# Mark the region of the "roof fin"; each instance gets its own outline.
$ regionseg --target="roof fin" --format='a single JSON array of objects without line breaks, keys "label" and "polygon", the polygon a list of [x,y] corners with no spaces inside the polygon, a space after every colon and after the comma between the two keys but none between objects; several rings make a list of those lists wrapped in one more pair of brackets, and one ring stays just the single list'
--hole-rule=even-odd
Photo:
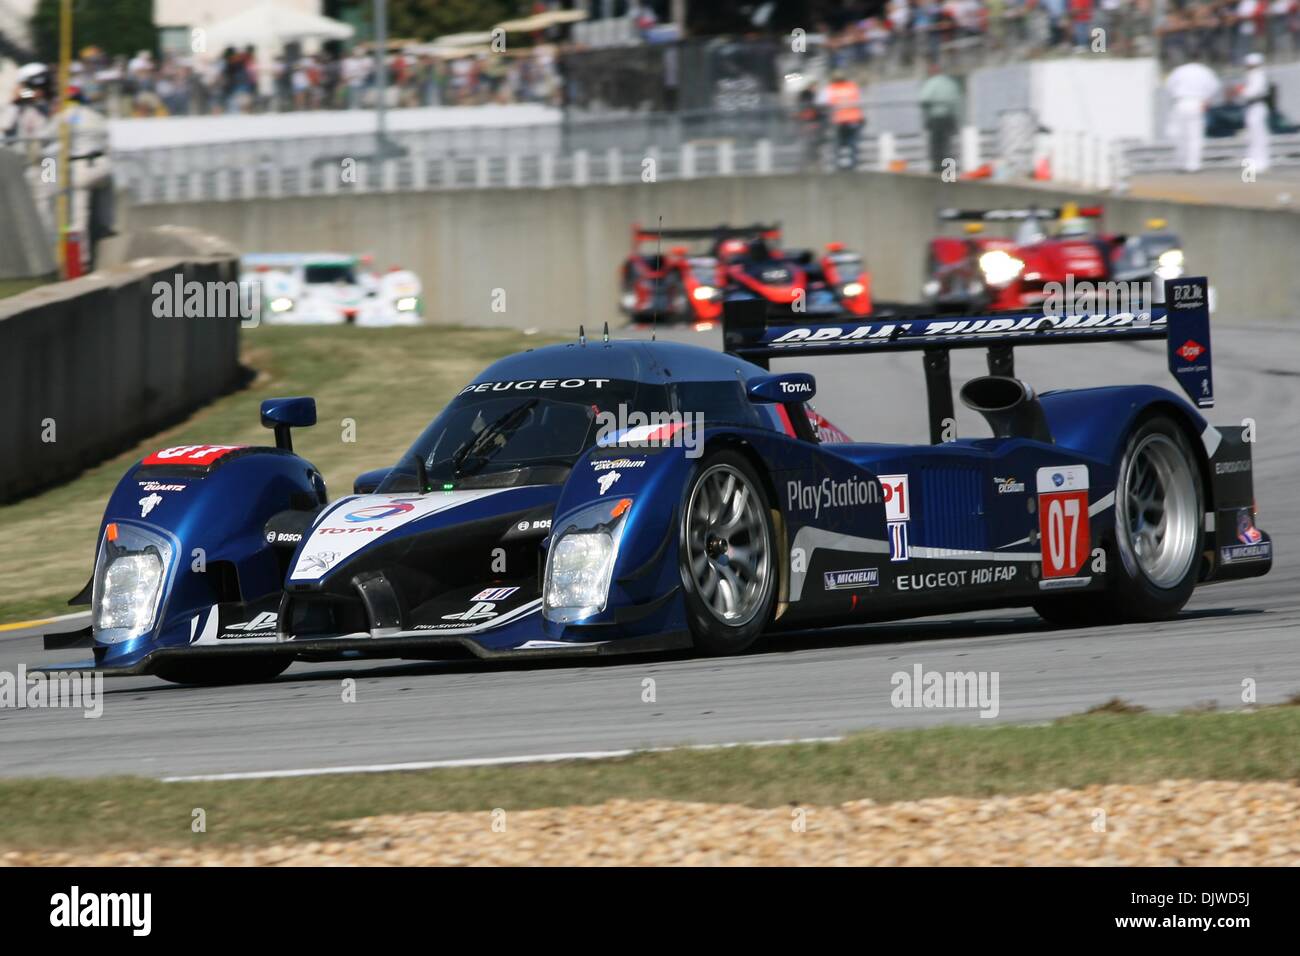
[{"label": "roof fin", "polygon": [[585,331],[582,324],[580,324],[579,329],[579,344],[585,347],[586,341]]}]

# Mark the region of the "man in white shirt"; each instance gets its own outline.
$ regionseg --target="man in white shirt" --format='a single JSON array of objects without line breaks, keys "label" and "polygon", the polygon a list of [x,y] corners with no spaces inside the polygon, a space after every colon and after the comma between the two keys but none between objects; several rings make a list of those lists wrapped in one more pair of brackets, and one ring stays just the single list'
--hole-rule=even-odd
[{"label": "man in white shirt", "polygon": [[1269,85],[1262,54],[1252,52],[1243,60],[1247,69],[1241,95],[1245,106],[1244,122],[1247,139],[1247,158],[1255,174],[1266,172],[1270,167],[1269,144]]},{"label": "man in white shirt", "polygon": [[1200,170],[1205,128],[1205,112],[1209,104],[1219,93],[1220,83],[1215,73],[1203,64],[1191,62],[1174,69],[1166,79],[1165,88],[1171,100],[1170,132],[1177,146],[1181,171],[1192,173]]}]

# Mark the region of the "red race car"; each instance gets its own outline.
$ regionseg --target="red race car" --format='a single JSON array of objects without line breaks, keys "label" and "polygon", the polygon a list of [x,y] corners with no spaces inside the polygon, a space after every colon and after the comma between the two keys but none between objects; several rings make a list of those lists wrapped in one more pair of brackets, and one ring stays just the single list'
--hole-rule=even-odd
[{"label": "red race car", "polygon": [[[922,298],[932,308],[982,311],[1038,309],[1058,295],[1062,304],[1086,301],[1085,296],[1115,295],[1119,288],[1098,287],[1099,283],[1126,283],[1124,294],[1138,296],[1128,307],[1160,300],[1164,281],[1184,275],[1184,256],[1178,236],[1166,230],[1164,220],[1148,220],[1147,231],[1136,235],[1108,233],[1092,226],[1102,215],[1102,208],[1068,204],[1060,208],[1035,208],[975,210],[943,209],[937,214],[941,221],[966,223],[962,237],[941,236],[929,241]],[[985,226],[996,222],[1015,226],[1013,237],[985,236]]]},{"label": "red race car", "polygon": [[[652,230],[633,226],[633,251],[621,267],[620,309],[634,322],[712,323],[720,318],[724,298],[762,298],[793,313],[870,315],[872,308],[869,276],[860,257],[837,243],[828,243],[820,258],[807,250],[781,250],[779,225],[754,224],[750,226]],[[695,242],[696,252],[677,244],[662,255],[658,250],[662,240]]]}]

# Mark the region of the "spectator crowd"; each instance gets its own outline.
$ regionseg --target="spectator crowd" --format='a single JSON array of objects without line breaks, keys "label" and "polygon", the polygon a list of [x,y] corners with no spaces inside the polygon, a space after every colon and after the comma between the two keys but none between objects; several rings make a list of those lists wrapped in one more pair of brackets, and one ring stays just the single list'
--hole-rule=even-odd
[{"label": "spectator crowd", "polygon": [[[111,117],[224,114],[323,109],[374,108],[377,95],[377,72],[374,54],[360,46],[348,51],[326,51],[309,55],[289,49],[269,62],[259,60],[252,49],[228,49],[214,58],[169,53],[157,58],[147,50],[130,57],[110,57],[93,48],[83,50],[71,67],[71,83],[91,105]],[[500,103],[556,103],[560,87],[554,46],[539,46],[502,54],[481,52],[452,57],[413,47],[391,51],[386,58],[387,106],[398,107]]]},{"label": "spectator crowd", "polygon": [[[936,65],[948,67],[1091,49],[1101,29],[1106,53],[1159,55],[1169,69],[1188,61],[1240,65],[1250,53],[1265,53],[1273,62],[1300,56],[1300,0],[1165,0],[1156,23],[1156,0],[884,0],[884,6],[865,0],[843,0],[836,20],[811,25],[829,57],[829,70],[867,71],[880,64],[921,71]],[[378,93],[376,61],[366,44],[349,47],[332,42],[310,54],[292,44],[267,61],[248,49],[227,49],[215,56],[168,52],[158,57],[148,51],[117,58],[87,47],[72,64],[71,82],[86,103],[108,117],[229,114],[375,107]],[[570,43],[544,43],[495,52],[486,47],[449,50],[421,42],[392,44],[385,60],[386,104],[391,107],[509,103],[561,104],[564,93],[564,55],[582,49]],[[634,18],[643,41],[656,24],[650,8],[641,3]],[[30,104],[41,108],[41,89]]]},{"label": "spectator crowd", "polygon": [[1155,54],[1181,62],[1191,58],[1239,65],[1249,53],[1260,52],[1272,56],[1300,54],[1300,0],[1167,0],[1159,16],[1153,0],[886,0],[883,12],[858,18],[848,14],[838,25],[820,24],[820,32],[827,36],[833,67],[848,67],[882,61],[908,65],[917,60],[934,63],[967,53],[974,57],[993,55],[1033,55],[1055,51],[1092,49],[1096,30],[1104,30],[1105,52]]}]

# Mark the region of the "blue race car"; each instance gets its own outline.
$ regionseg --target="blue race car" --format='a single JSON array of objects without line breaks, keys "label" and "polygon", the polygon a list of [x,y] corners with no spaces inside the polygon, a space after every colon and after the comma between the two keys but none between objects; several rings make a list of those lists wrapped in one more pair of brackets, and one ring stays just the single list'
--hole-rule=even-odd
[{"label": "blue race car", "polygon": [[[772,320],[760,300],[727,303],[724,353],[663,341],[583,341],[517,354],[492,364],[448,404],[395,465],[359,476],[352,494],[330,503],[319,472],[292,451],[291,429],[315,423],[312,398],[269,399],[261,408],[276,447],[180,446],[151,454],[127,472],[107,504],[92,581],[80,598],[93,606],[91,667],[108,674],[152,674],[185,684],[269,680],[295,660],[491,658],[607,654],[692,647],[708,655],[743,652],[766,631],[840,625],[971,609],[1029,605],[1054,622],[1145,621],[1175,616],[1198,583],[1262,575],[1271,567],[1271,540],[1255,523],[1250,447],[1237,427],[1216,429],[1196,410],[1213,404],[1206,280],[1178,278],[1167,285],[1167,310],[1111,315],[906,316],[805,323]],[[767,370],[770,358],[923,350],[932,443],[913,445],[852,442],[812,411],[813,375]],[[1151,384],[1036,393],[1013,375],[1013,349],[1020,345],[1167,339],[1170,368],[1193,402]],[[987,348],[990,374],[965,383],[960,398],[987,419],[994,437],[955,439],[948,355],[953,348]]]}]

